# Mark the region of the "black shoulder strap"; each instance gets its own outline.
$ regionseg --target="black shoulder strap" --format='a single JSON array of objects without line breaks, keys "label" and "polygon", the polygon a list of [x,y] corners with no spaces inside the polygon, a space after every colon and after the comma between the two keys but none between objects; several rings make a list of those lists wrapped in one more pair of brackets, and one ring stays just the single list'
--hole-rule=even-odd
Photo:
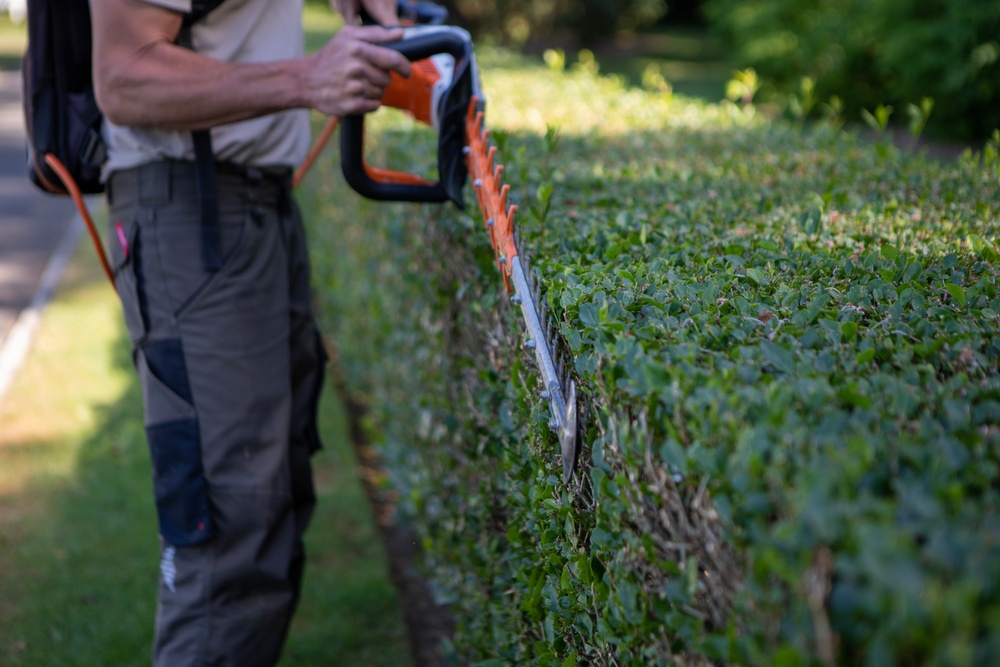
[{"label": "black shoulder strap", "polygon": [[[215,158],[209,129],[192,131],[192,138],[195,157],[196,178],[201,216],[201,246],[203,267],[206,271],[214,272],[221,268],[222,262],[221,232],[219,220]],[[201,3],[196,0],[193,4],[192,13],[186,16],[178,38],[178,44],[194,51],[191,33],[191,24],[222,3],[222,0],[207,0]],[[204,12],[189,21],[197,12]],[[206,10],[205,5],[211,5]]]},{"label": "black shoulder strap", "polygon": [[196,22],[208,14],[222,4],[225,0],[192,0],[192,4],[191,11],[185,15],[185,24],[189,25]]}]

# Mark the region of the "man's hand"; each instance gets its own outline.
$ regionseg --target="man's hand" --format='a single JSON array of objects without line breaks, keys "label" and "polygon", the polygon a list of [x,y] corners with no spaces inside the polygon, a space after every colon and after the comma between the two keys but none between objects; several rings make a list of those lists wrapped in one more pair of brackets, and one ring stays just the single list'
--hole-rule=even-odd
[{"label": "man's hand", "polygon": [[312,99],[310,106],[325,114],[339,116],[371,112],[378,108],[393,71],[405,77],[411,74],[411,65],[406,57],[394,50],[380,47],[378,43],[399,40],[403,35],[402,30],[377,27],[344,26],[321,50],[312,55],[307,71],[308,79],[306,84],[309,88]]},{"label": "man's hand", "polygon": [[363,6],[377,23],[383,26],[394,26],[399,25],[396,0],[331,0],[337,10],[343,17],[346,25],[352,25],[356,23],[360,7]]}]

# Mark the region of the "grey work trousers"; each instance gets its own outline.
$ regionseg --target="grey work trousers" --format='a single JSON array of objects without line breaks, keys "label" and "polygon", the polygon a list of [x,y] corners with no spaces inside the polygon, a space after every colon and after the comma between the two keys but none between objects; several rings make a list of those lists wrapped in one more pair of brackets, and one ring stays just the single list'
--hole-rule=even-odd
[{"label": "grey work trousers", "polygon": [[217,666],[262,667],[276,664],[299,596],[304,559],[302,539],[315,503],[310,456],[319,446],[315,412],[327,360],[311,309],[309,266],[301,217],[291,197],[288,174],[264,170],[219,167],[218,184],[222,268],[207,272],[202,263],[202,232],[194,164],[166,160],[113,174],[108,185],[109,248],[143,393],[146,432],[151,455],[161,548],[161,571],[153,655],[155,667]]}]

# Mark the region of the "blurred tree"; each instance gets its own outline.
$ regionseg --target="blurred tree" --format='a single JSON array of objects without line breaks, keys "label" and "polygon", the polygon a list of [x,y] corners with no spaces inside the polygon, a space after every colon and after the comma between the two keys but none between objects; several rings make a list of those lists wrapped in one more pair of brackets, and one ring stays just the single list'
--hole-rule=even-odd
[{"label": "blurred tree", "polygon": [[676,26],[680,25],[695,26],[704,26],[706,22],[702,9],[704,4],[704,0],[668,0],[666,13],[660,18],[659,24],[666,26]]},{"label": "blurred tree", "polygon": [[903,110],[928,98],[934,101],[931,114],[925,119],[927,132],[940,137],[981,141],[1000,126],[1000,3],[996,0],[706,0],[705,10],[711,24],[735,47],[741,65],[754,67],[778,95],[796,95],[805,76],[814,82],[813,95],[824,101],[835,95],[843,101],[845,113],[857,119],[863,109],[873,110],[880,104]]},{"label": "blurred tree", "polygon": [[568,32],[585,44],[598,41],[622,29],[632,29],[656,23],[667,11],[667,0],[448,0],[440,3],[449,8],[454,22],[468,28],[477,36],[491,36],[509,45],[519,46],[530,40],[544,39],[558,32]]}]

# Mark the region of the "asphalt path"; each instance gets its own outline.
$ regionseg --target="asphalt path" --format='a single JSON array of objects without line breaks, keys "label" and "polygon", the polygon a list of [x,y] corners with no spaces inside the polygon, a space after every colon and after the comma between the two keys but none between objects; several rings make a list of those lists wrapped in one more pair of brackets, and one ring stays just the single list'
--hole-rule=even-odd
[{"label": "asphalt path", "polygon": [[0,400],[4,392],[3,370],[11,371],[13,348],[23,348],[31,333],[30,321],[44,305],[46,292],[51,291],[53,281],[58,279],[57,251],[65,251],[81,223],[70,198],[48,195],[35,188],[27,178],[24,122],[22,109],[20,75],[15,72],[0,71],[0,359]]}]

